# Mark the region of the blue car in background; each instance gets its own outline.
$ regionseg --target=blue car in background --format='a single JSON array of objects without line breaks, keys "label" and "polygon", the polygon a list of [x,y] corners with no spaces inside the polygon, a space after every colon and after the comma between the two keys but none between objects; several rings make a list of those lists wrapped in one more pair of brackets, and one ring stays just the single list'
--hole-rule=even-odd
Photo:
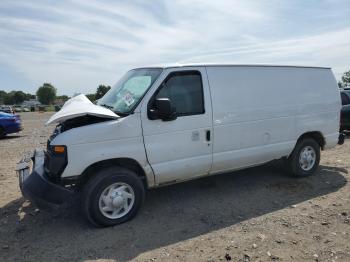
[{"label": "blue car in background", "polygon": [[1,138],[8,134],[12,133],[16,133],[22,130],[20,117],[17,115],[10,114],[2,112],[0,112],[0,138]]}]

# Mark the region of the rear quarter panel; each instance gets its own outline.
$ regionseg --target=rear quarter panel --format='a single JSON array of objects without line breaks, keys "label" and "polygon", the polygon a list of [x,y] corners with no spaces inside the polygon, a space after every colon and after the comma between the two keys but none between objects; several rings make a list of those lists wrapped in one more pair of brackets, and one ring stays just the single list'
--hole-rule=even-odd
[{"label": "rear quarter panel", "polygon": [[296,130],[294,138],[296,139],[306,132],[317,131],[321,133],[325,139],[325,148],[330,148],[335,146],[338,142],[340,119],[341,101],[339,91],[335,77],[330,69],[311,69],[302,74],[300,79],[295,88],[295,91],[301,94],[296,103]]},{"label": "rear quarter panel", "polygon": [[287,67],[228,66],[212,67],[208,66],[207,70],[212,98],[213,110],[214,145],[213,150],[213,173],[250,166],[262,163],[288,155],[292,152],[297,140],[303,133],[311,131],[320,131],[328,141],[328,145],[334,146],[334,137],[338,135],[339,122],[340,98],[335,79],[330,69]]}]

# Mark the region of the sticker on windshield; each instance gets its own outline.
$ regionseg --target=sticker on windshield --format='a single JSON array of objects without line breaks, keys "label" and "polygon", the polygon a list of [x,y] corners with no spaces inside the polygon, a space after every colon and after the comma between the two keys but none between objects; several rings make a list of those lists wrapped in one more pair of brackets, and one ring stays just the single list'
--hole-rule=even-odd
[{"label": "sticker on windshield", "polygon": [[129,92],[127,92],[123,97],[123,99],[125,103],[128,107],[133,104],[135,100],[134,99],[131,93]]}]

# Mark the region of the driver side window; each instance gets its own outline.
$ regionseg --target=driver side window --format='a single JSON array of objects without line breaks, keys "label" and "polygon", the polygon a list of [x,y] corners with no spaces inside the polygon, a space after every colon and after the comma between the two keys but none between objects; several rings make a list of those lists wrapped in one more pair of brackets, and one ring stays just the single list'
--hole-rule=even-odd
[{"label": "driver side window", "polygon": [[205,110],[204,109],[204,102],[203,89],[201,75],[198,71],[184,71],[182,72],[175,72],[170,74],[163,84],[161,88],[156,96],[156,99],[161,98],[169,98],[174,106],[176,107],[177,116],[183,116],[199,114],[203,114]]}]

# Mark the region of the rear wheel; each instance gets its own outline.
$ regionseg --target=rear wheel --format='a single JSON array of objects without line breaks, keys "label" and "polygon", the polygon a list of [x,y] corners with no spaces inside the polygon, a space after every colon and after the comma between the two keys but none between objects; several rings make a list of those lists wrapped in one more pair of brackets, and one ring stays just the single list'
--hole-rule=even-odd
[{"label": "rear wheel", "polygon": [[288,171],[293,175],[297,177],[304,177],[312,175],[317,169],[319,165],[320,157],[320,146],[314,139],[310,138],[304,138],[298,142],[294,149],[292,153],[288,158],[286,163]]},{"label": "rear wheel", "polygon": [[96,226],[111,226],[125,222],[133,218],[137,213],[144,199],[145,190],[142,182],[135,172],[121,167],[110,167],[98,171],[88,182],[83,189],[81,205],[84,213],[89,222]]}]

